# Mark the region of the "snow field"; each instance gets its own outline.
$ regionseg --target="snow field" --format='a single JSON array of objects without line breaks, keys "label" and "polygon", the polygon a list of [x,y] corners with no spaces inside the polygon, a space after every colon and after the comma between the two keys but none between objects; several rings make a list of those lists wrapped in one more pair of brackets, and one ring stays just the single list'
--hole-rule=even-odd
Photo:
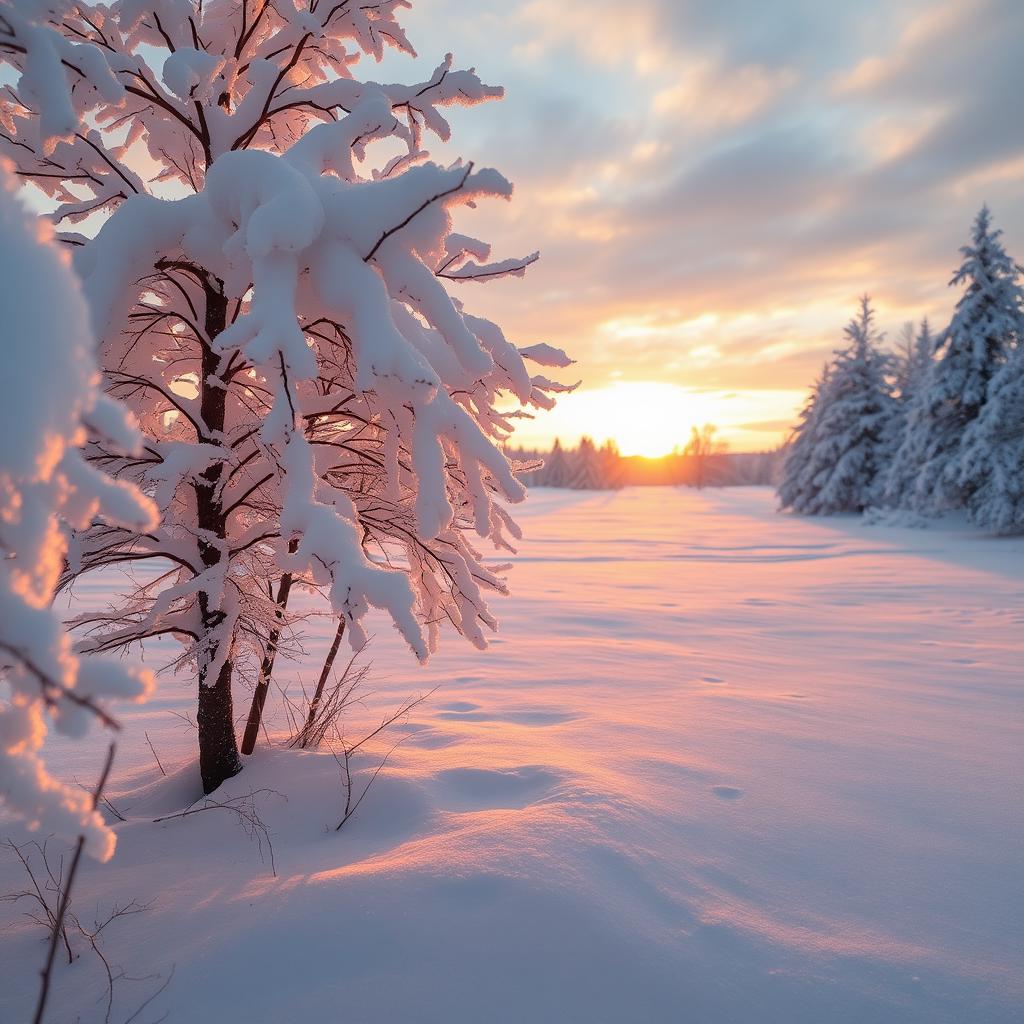
[{"label": "snow field", "polygon": [[[331,755],[266,748],[217,795],[253,797],[272,842],[274,865],[231,813],[218,810],[154,824],[198,795],[191,730],[171,713],[191,709],[191,688],[172,678],[130,716],[110,800],[126,815],[110,865],[87,864],[75,903],[81,916],[128,898],[154,901],[149,911],[110,926],[106,953],[132,976],[175,973],[148,1013],[173,1020],[417,1022],[538,1021],[1010,1022],[1024,1010],[1021,874],[1021,643],[1024,543],[949,529],[918,530],[777,515],[769,490],[691,491],[647,488],[599,495],[538,490],[527,505],[512,598],[497,605],[503,629],[487,655],[453,641],[422,671],[387,622],[376,623],[371,697],[351,725],[352,735],[412,694],[439,687],[403,726],[359,756],[357,791],[396,739],[404,737],[355,816],[335,834],[344,801]],[[0,1020],[22,1020],[35,988],[42,933],[5,904]],[[52,1021],[103,1020],[103,973],[85,957],[59,974]],[[91,780],[98,753],[58,741],[48,757],[68,775]],[[316,671],[331,636],[328,625],[307,640],[303,678]],[[129,1013],[157,982],[122,983],[117,1006]],[[0,892],[19,885],[13,858],[0,858]],[[144,740],[146,730],[170,775],[162,779]]]}]

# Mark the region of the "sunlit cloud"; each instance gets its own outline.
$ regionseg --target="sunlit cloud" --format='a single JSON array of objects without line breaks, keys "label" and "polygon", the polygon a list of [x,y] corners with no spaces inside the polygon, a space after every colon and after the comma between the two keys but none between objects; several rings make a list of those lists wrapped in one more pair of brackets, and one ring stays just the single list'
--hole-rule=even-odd
[{"label": "sunlit cloud", "polygon": [[[459,290],[469,310],[498,319],[517,343],[550,342],[573,352],[584,385],[565,409],[619,381],[662,383],[692,394],[714,391],[801,393],[836,346],[858,295],[872,293],[889,334],[925,313],[940,324],[958,297],[946,286],[977,207],[989,201],[1012,255],[1024,260],[1024,72],[1018,45],[1024,34],[1024,6],[1016,0],[906,0],[839,5],[810,0],[746,1],[715,5],[689,0],[638,0],[626,10],[614,0],[508,3],[489,0],[419,0],[410,14],[410,32],[427,66],[448,49],[509,90],[500,107],[455,112],[453,144],[433,147],[437,160],[462,156],[500,168],[517,184],[514,201],[460,212],[459,229],[495,242],[497,256],[541,249],[541,259],[524,279]],[[536,436],[576,435],[566,413],[540,418],[529,426]],[[730,419],[732,423],[777,423],[792,404]],[[744,435],[748,444],[783,437],[782,428]]]}]

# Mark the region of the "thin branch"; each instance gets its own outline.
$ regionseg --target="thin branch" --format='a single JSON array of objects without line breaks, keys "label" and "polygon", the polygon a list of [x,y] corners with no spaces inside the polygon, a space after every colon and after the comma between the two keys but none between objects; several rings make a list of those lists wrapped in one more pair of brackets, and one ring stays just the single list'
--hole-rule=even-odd
[{"label": "thin branch", "polygon": [[[52,971],[57,947],[59,943],[65,917],[70,902],[71,894],[82,852],[85,844],[85,835],[81,834],[78,838],[72,859],[63,893],[57,908],[46,960],[41,976],[41,986],[33,1024],[42,1024],[51,984]],[[92,795],[92,811],[97,809],[111,769],[117,744],[110,743],[101,775]]]}]

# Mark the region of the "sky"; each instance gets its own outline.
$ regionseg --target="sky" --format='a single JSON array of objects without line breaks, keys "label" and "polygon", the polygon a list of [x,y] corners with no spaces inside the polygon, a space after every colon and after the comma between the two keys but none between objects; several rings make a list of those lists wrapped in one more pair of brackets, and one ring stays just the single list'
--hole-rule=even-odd
[{"label": "sky", "polygon": [[613,435],[627,453],[657,454],[684,442],[693,423],[715,422],[733,450],[757,450],[778,444],[817,371],[841,339],[859,294],[870,293],[891,341],[905,321],[927,315],[941,328],[958,296],[948,285],[977,208],[988,201],[1011,255],[1024,263],[1024,3],[1019,0],[860,0],[852,4],[814,0],[469,0],[416,0],[403,19],[419,58],[391,57],[365,76],[400,82],[425,78],[446,52],[508,91],[502,102],[454,111],[452,142],[427,146],[444,163],[457,156],[500,169],[517,187],[511,204],[495,202],[459,214],[458,229],[493,243],[495,258],[542,251],[524,279],[458,286],[468,310],[495,319],[518,345],[545,341],[569,351],[582,386],[553,412],[522,426],[516,438],[527,445]]}]

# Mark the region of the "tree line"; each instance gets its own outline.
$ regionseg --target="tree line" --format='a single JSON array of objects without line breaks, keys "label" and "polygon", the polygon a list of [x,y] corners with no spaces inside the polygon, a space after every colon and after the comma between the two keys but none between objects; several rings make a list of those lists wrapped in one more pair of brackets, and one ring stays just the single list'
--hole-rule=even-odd
[{"label": "tree line", "polygon": [[517,476],[529,487],[541,486],[585,490],[617,489],[626,486],[664,485],[702,487],[706,486],[767,485],[775,482],[779,451],[731,453],[724,442],[718,439],[716,427],[711,423],[693,427],[686,445],[661,458],[654,459],[623,455],[614,441],[610,440],[599,448],[590,437],[584,436],[575,448],[563,446],[557,438],[549,452],[541,452],[519,448],[507,452],[516,469]]},{"label": "tree line", "polygon": [[959,509],[977,526],[1001,535],[1024,532],[1024,291],[1021,286],[1022,268],[1008,256],[986,205],[974,220],[969,244],[961,248],[962,261],[949,284],[963,290],[949,324],[935,335],[925,318],[916,329],[904,330],[895,351],[884,349],[869,296],[862,297],[858,311],[845,330],[846,346],[836,352],[817,378],[785,449],[779,492],[782,507],[804,514],[860,513],[875,507],[906,510],[928,518]]}]

